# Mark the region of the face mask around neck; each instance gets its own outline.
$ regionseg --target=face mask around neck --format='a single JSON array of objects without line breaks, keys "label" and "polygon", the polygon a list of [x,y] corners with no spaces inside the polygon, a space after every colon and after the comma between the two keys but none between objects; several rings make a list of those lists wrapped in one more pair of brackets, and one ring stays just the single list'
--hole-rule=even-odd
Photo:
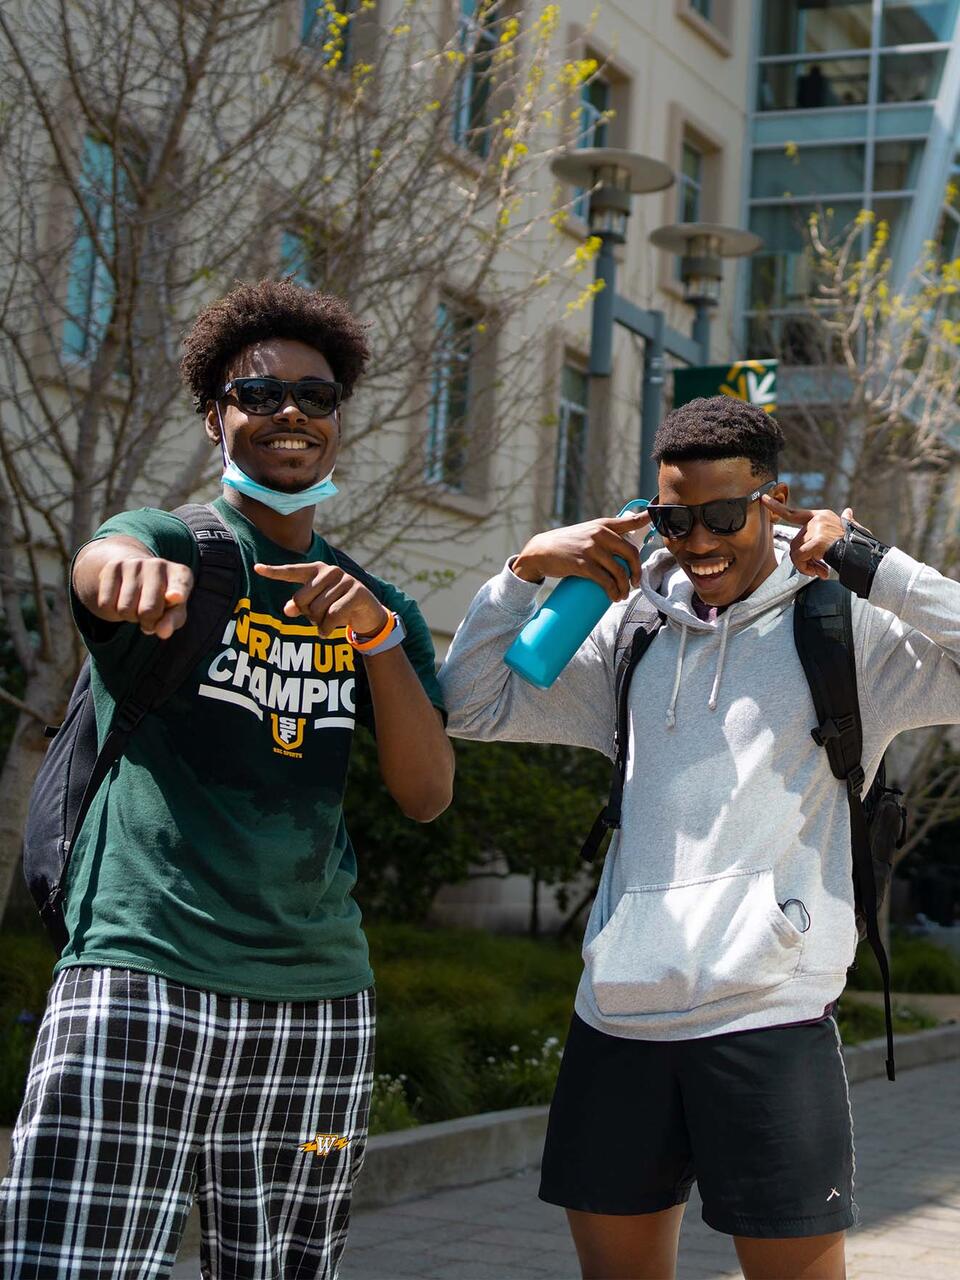
[{"label": "face mask around neck", "polygon": [[295,492],[280,491],[263,485],[249,477],[230,457],[225,444],[225,436],[220,408],[217,403],[217,412],[221,430],[220,441],[224,465],[221,483],[269,507],[281,515],[290,515],[308,506],[315,505],[336,494],[338,490],[331,480],[333,469],[321,480],[305,489]]}]

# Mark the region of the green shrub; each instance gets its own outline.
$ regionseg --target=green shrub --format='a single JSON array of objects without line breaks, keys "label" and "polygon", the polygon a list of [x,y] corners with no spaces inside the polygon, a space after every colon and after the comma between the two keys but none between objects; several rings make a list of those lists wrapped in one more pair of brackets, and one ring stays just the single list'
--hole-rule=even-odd
[{"label": "green shrub", "polygon": [[511,1044],[507,1056],[500,1058],[491,1055],[478,1074],[476,1092],[478,1110],[493,1111],[511,1108],[546,1104],[550,1101],[556,1081],[563,1047],[557,1037],[551,1036],[541,1042],[532,1037],[527,1037],[528,1046],[523,1048],[518,1044]]},{"label": "green shrub", "polygon": [[394,1077],[386,1073],[380,1073],[374,1078],[369,1121],[369,1134],[372,1135],[397,1131],[415,1126],[417,1121],[407,1097],[407,1078],[403,1076]]},{"label": "green shrub", "polygon": [[[960,959],[952,952],[925,938],[894,934],[891,940],[890,959],[892,989],[899,992],[916,993],[960,993]],[[855,990],[881,990],[882,985],[876,960],[867,943],[861,943],[857,953],[857,967],[849,974],[848,986]]]},{"label": "green shrub", "polygon": [[[859,1002],[855,998],[845,999],[840,1002],[837,1015],[837,1021],[843,1043],[848,1045],[885,1036],[884,1008]],[[899,1003],[893,1006],[893,1023],[895,1032],[905,1034],[937,1025],[936,1020]]]},{"label": "green shrub", "polygon": [[37,1028],[36,1023],[12,1022],[0,1024],[0,1124],[10,1126],[15,1123],[23,1098],[28,1070]]},{"label": "green shrub", "polygon": [[52,969],[57,957],[44,936],[9,932],[0,936],[0,1024],[16,1018],[24,1009],[38,1019],[42,1016],[52,978]]},{"label": "green shrub", "polygon": [[451,1016],[440,1011],[425,1008],[415,1012],[386,1008],[378,1017],[376,1057],[376,1073],[404,1079],[406,1097],[410,1107],[419,1120],[432,1121],[471,1113],[473,1109],[473,1078]]}]

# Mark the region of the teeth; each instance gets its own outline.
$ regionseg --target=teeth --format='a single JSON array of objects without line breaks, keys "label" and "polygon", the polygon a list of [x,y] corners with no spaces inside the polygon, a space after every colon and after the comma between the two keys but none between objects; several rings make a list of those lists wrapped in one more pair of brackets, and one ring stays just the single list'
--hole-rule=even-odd
[{"label": "teeth", "polygon": [[311,442],[301,439],[289,439],[287,440],[275,440],[268,442],[266,447],[275,450],[303,450],[309,448]]},{"label": "teeth", "polygon": [[689,566],[692,573],[697,576],[715,576],[726,570],[732,562],[727,561],[722,564],[697,567]]}]

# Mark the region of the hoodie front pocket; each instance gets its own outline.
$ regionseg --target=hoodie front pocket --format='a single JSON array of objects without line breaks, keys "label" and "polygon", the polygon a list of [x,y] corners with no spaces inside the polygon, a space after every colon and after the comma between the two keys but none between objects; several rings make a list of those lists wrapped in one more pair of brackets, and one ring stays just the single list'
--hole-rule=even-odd
[{"label": "hoodie front pocket", "polygon": [[599,1011],[604,1014],[680,1012],[749,992],[762,992],[792,978],[799,967],[804,937],[785,916],[776,902],[772,869],[728,873],[675,884],[627,889],[607,924],[586,949],[584,956]]}]

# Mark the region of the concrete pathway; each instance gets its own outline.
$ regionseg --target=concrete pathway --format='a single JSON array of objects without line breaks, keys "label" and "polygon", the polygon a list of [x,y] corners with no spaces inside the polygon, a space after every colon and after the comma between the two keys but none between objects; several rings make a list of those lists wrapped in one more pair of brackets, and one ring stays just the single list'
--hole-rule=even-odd
[{"label": "concrete pathway", "polygon": [[[894,1085],[878,1078],[856,1085],[852,1091],[856,1139],[856,1193],[861,1213],[861,1225],[848,1234],[848,1280],[957,1280],[960,1262],[960,1062],[948,1062],[904,1072]],[[401,1280],[405,1277],[439,1280],[578,1280],[579,1272],[562,1211],[536,1199],[537,1174],[529,1172],[511,1178],[430,1196],[413,1202],[355,1216],[340,1280]],[[702,1223],[695,1195],[686,1212],[681,1240],[679,1280],[726,1280],[740,1275],[731,1240],[712,1231]],[[179,1280],[197,1280],[198,1262],[183,1260],[173,1274]]]}]

